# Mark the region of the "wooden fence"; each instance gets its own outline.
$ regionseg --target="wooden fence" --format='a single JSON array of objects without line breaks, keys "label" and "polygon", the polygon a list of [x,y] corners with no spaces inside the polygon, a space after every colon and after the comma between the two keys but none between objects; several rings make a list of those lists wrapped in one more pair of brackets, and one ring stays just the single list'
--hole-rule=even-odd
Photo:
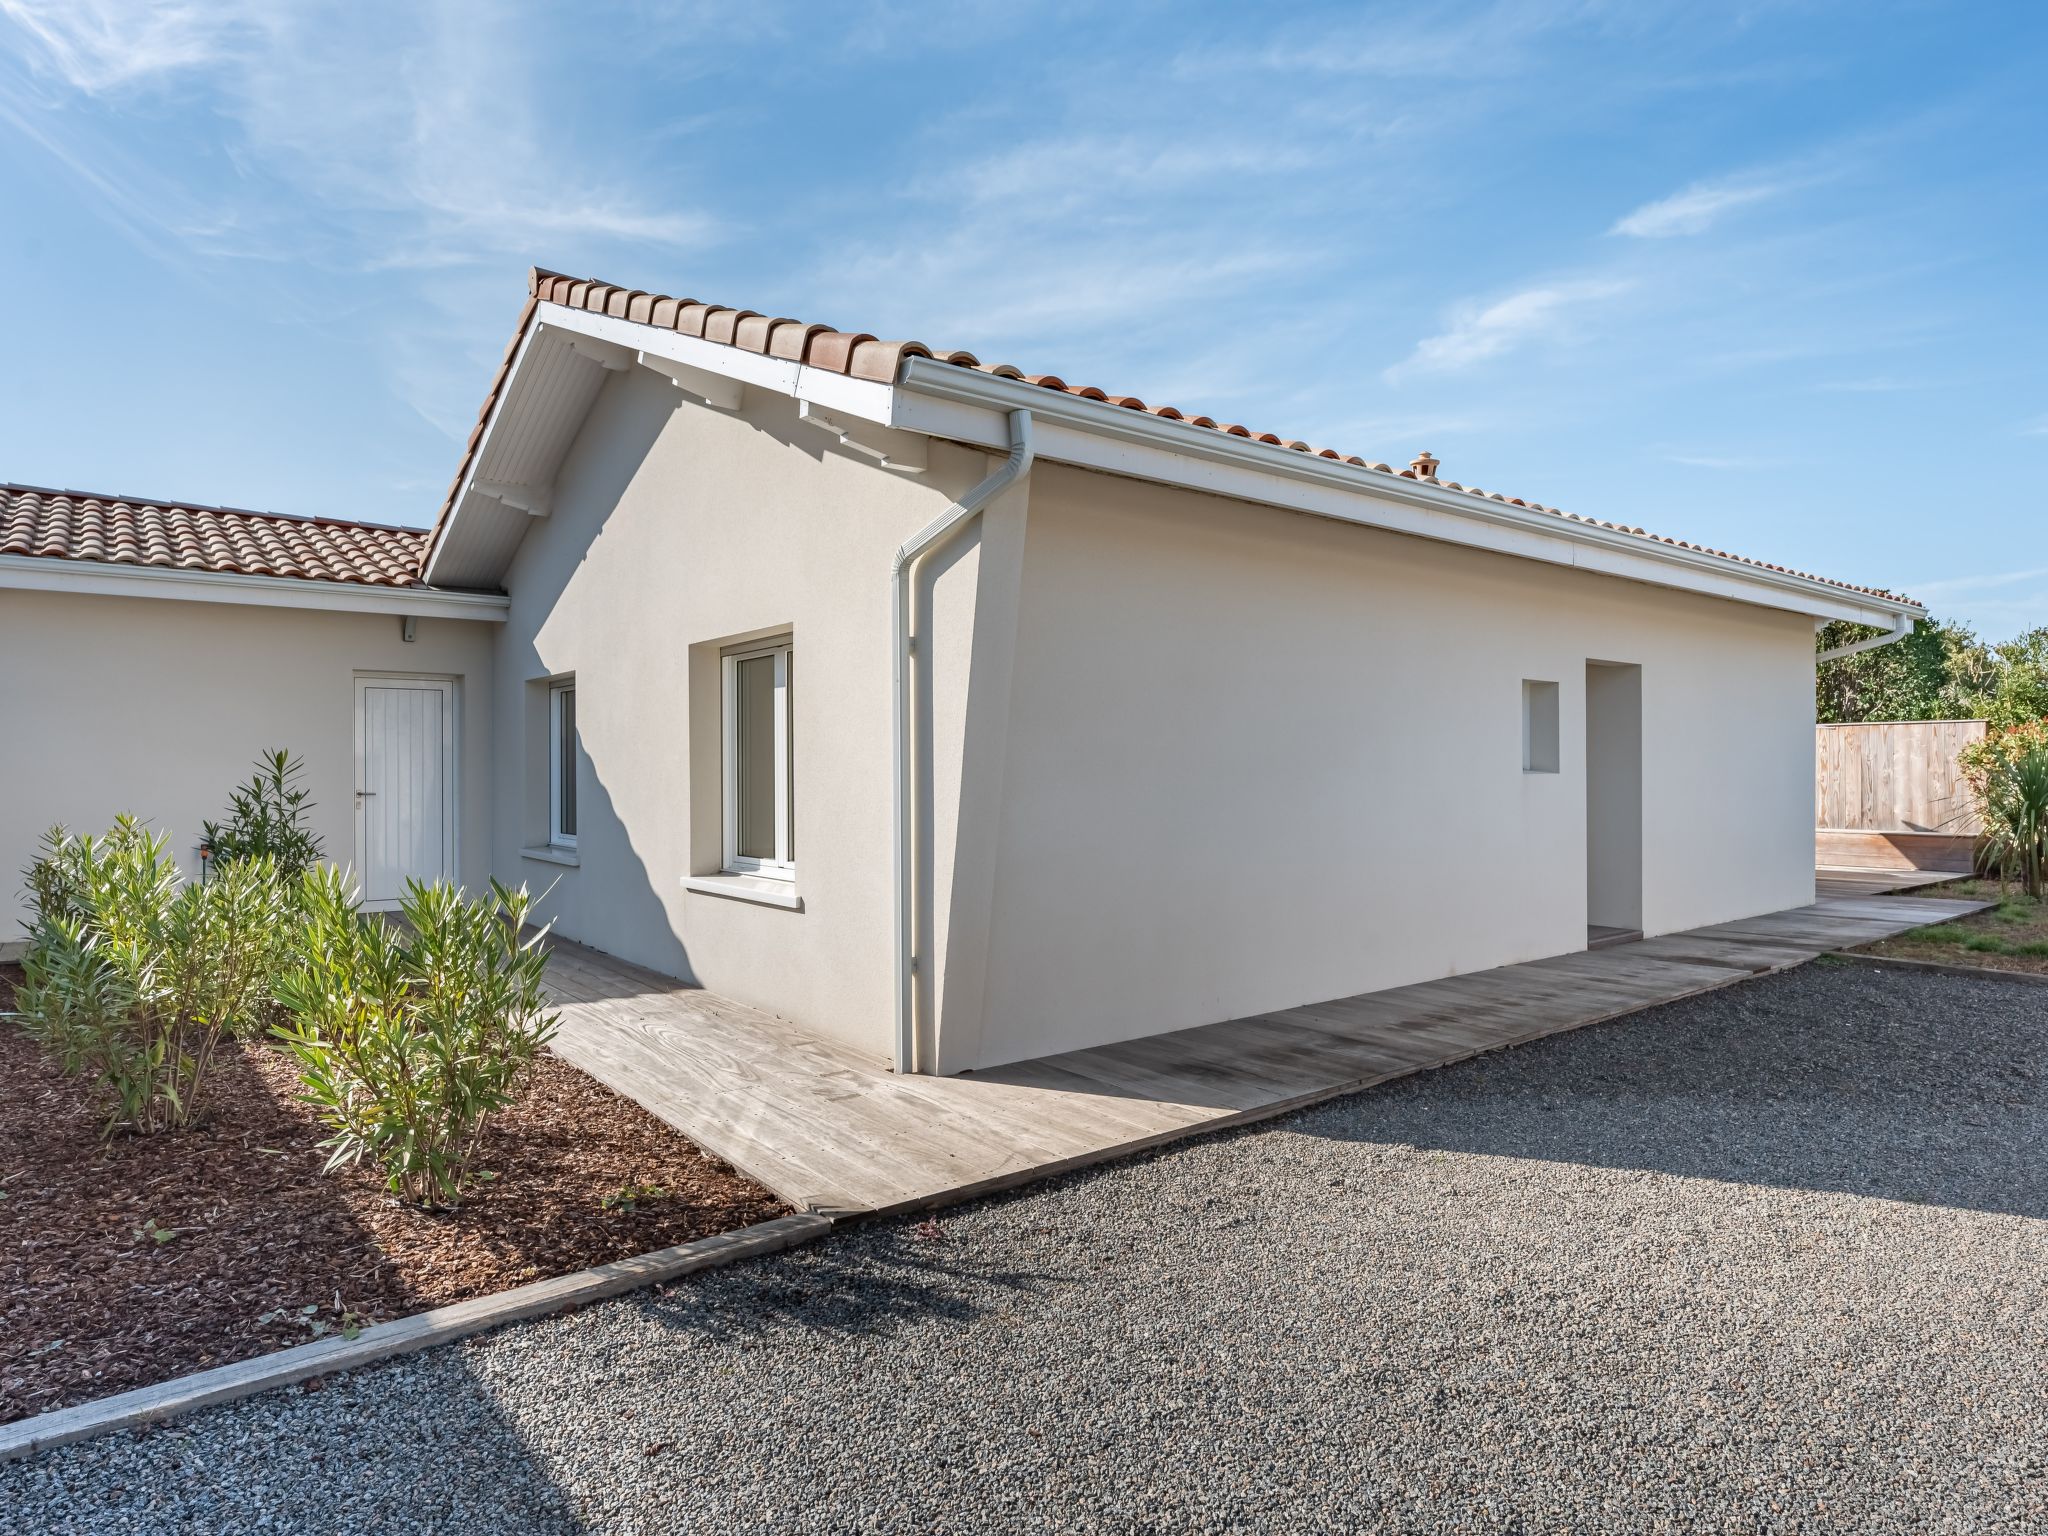
[{"label": "wooden fence", "polygon": [[1969,871],[1978,828],[1956,760],[1961,748],[1985,734],[1984,720],[1889,722],[1816,726],[1816,819],[1818,863],[1839,867]]}]

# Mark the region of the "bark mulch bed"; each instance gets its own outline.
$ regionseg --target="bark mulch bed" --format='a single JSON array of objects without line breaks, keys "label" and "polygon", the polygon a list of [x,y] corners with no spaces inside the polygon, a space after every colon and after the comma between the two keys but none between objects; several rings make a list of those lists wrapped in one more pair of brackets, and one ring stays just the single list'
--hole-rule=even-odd
[{"label": "bark mulch bed", "polygon": [[[216,1063],[205,1124],[177,1134],[101,1138],[106,1112],[89,1084],[62,1076],[11,1021],[0,1020],[0,1422],[153,1383],[345,1330],[746,1226],[788,1213],[774,1196],[557,1057],[545,1054],[525,1095],[487,1132],[485,1166],[497,1174],[452,1214],[427,1214],[399,1205],[364,1168],[323,1174],[322,1127],[297,1099],[289,1060],[258,1042],[224,1049]],[[10,1009],[18,968],[0,966],[0,1013]]]}]

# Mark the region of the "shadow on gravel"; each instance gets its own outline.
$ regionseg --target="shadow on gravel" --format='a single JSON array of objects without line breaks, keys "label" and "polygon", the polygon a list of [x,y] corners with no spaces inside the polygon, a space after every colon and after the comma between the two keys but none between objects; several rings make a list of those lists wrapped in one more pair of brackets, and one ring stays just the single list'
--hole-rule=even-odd
[{"label": "shadow on gravel", "polygon": [[646,1310],[659,1325],[714,1340],[728,1340],[775,1329],[869,1335],[927,1320],[966,1324],[1017,1297],[1041,1297],[1059,1288],[1081,1284],[1083,1276],[1016,1270],[978,1260],[935,1226],[878,1224],[843,1232],[768,1263],[751,1263],[705,1274],[649,1295]]},{"label": "shadow on gravel", "polygon": [[1409,1078],[1302,1114],[1291,1126],[1301,1134],[1839,1193],[2032,1217],[2048,1217],[2048,989],[1820,963]]}]

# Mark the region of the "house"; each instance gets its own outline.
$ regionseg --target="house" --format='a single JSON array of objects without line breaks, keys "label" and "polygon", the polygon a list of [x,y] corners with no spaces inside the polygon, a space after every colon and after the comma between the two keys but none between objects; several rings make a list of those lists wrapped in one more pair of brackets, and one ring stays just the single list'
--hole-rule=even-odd
[{"label": "house", "polygon": [[1459,484],[1427,453],[1393,467],[949,352],[540,272],[431,532],[10,488],[0,506],[0,645],[5,681],[0,862],[19,869],[47,822],[97,827],[130,807],[176,830],[189,868],[197,829],[260,748],[285,744],[306,757],[328,849],[352,861],[371,905],[393,903],[408,877],[530,883],[565,936],[755,1005],[907,1070],[955,1072],[1803,905],[1812,900],[1814,628],[1836,618],[1903,632],[1915,603]]}]

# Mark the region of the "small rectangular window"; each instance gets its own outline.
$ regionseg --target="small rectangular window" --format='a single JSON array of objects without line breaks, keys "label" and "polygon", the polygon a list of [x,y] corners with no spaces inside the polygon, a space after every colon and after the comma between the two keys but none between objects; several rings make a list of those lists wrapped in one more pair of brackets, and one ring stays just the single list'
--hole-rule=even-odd
[{"label": "small rectangular window", "polygon": [[574,682],[551,684],[549,692],[549,842],[554,845],[573,848],[576,844],[577,822],[577,777],[576,692]]},{"label": "small rectangular window", "polygon": [[1559,769],[1559,684],[1551,681],[1524,680],[1522,684],[1522,741],[1523,771],[1539,773],[1557,773]]},{"label": "small rectangular window", "polygon": [[792,650],[787,641],[745,648],[723,657],[723,688],[725,867],[730,872],[794,878],[792,740]]}]

